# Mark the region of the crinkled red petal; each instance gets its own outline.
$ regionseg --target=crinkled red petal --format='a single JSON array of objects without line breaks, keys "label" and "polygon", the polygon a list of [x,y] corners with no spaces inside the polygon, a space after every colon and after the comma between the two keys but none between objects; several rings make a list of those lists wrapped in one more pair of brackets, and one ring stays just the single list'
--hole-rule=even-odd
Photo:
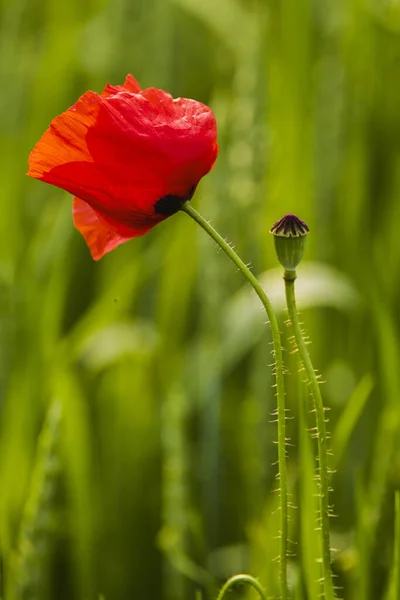
[{"label": "crinkled red petal", "polygon": [[87,136],[89,129],[95,126],[100,110],[97,93],[89,91],[80,98],[75,105],[54,119],[32,151],[29,157],[29,166],[28,175],[35,178],[45,180],[52,169],[65,163],[80,162],[92,163],[93,159],[87,145]]},{"label": "crinkled red petal", "polygon": [[110,84],[107,84],[103,91],[101,95],[106,96],[117,93],[123,91],[127,91],[135,93],[139,93],[141,90],[140,86],[134,77],[130,73],[126,78],[124,83],[121,87],[120,85],[114,86]]},{"label": "crinkled red petal", "polygon": [[60,187],[90,203],[95,209],[102,210],[125,209],[144,214],[149,217],[154,214],[153,204],[161,197],[167,193],[167,182],[169,167],[167,158],[152,148],[149,142],[137,140],[127,129],[121,114],[115,111],[111,114],[106,99],[92,92],[87,92],[72,108],[55,118],[30,155],[28,175]]},{"label": "crinkled red petal", "polygon": [[94,260],[98,260],[119,245],[128,241],[131,239],[145,234],[152,228],[153,224],[145,223],[138,225],[134,228],[130,228],[122,226],[116,221],[111,224],[111,220],[105,216],[97,212],[86,202],[74,196],[73,205],[73,219],[75,227],[78,229],[85,239]]}]

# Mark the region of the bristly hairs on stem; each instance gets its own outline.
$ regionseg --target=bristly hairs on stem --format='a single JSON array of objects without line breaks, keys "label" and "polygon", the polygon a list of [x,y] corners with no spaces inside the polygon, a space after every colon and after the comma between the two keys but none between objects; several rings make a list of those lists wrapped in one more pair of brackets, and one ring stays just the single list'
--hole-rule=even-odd
[{"label": "bristly hairs on stem", "polygon": [[254,588],[258,593],[262,600],[267,600],[264,591],[261,586],[257,579],[249,575],[240,574],[230,578],[223,586],[220,591],[216,600],[223,600],[227,596],[228,592],[232,590],[232,588],[239,584],[247,584]]},{"label": "bristly hairs on stem", "polygon": [[229,244],[221,236],[187,201],[180,209],[190,216],[216,243],[225,253],[240,271],[253,288],[260,300],[267,314],[270,325],[273,343],[273,353],[275,364],[276,392],[277,402],[278,442],[279,488],[280,529],[279,574],[280,596],[281,600],[288,600],[287,571],[288,539],[288,491],[286,457],[286,450],[285,397],[281,337],[277,319],[270,300],[258,280]]},{"label": "bristly hairs on stem", "polygon": [[307,235],[309,231],[308,225],[296,216],[292,214],[288,214],[275,223],[270,231],[273,235],[277,257],[284,269],[284,275],[286,300],[290,321],[294,331],[294,338],[300,361],[304,369],[313,400],[316,422],[315,432],[312,436],[317,438],[318,450],[318,466],[315,478],[318,484],[319,507],[318,528],[321,533],[321,587],[323,591],[322,595],[325,600],[334,600],[335,596],[332,579],[330,552],[330,533],[329,518],[330,514],[329,495],[329,477],[326,423],[325,411],[320,390],[318,378],[313,367],[307,348],[308,340],[303,331],[296,305],[295,290],[296,269],[303,257]]},{"label": "bristly hairs on stem", "polygon": [[294,285],[296,274],[292,271],[285,271],[284,279],[285,283],[286,298],[289,315],[295,334],[295,339],[301,361],[304,367],[308,382],[310,386],[316,421],[315,433],[311,435],[317,439],[318,447],[318,467],[316,478],[319,488],[320,512],[318,522],[321,533],[321,539],[322,559],[321,563],[322,573],[322,583],[325,600],[333,600],[335,596],[333,587],[330,554],[330,532],[329,519],[330,513],[329,492],[328,441],[328,437],[326,429],[326,419],[318,380],[312,364],[301,328],[297,311]]}]

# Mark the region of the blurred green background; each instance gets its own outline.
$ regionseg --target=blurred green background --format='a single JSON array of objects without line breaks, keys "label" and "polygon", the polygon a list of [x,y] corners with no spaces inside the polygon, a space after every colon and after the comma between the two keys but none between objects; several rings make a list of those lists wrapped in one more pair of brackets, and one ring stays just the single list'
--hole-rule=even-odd
[{"label": "blurred green background", "polygon": [[101,91],[106,83],[120,84],[130,71],[144,87],[162,87],[174,95],[195,98],[212,106],[219,125],[220,154],[213,172],[202,181],[192,202],[236,248],[262,279],[280,312],[288,372],[287,401],[293,420],[288,421],[290,490],[292,494],[290,580],[294,598],[315,600],[318,593],[313,462],[306,424],[298,407],[306,400],[305,386],[298,382],[283,307],[282,283],[268,229],[285,212],[294,212],[310,225],[306,258],[299,270],[299,298],[314,363],[326,382],[321,389],[330,412],[335,515],[332,524],[334,566],[341,597],[357,600],[388,600],[393,546],[394,490],[400,486],[400,350],[399,346],[400,258],[400,1],[394,0],[0,0],[0,207],[0,556],[0,597],[4,600],[124,600],[128,598],[171,600],[211,599],[227,576],[244,571],[259,577],[270,598],[277,598],[277,536],[276,427],[270,414],[275,408],[270,335],[258,301],[226,258],[185,214],[179,214],[95,263],[71,221],[71,198],[64,192],[25,177],[28,154],[53,117],[67,108],[87,89]]}]

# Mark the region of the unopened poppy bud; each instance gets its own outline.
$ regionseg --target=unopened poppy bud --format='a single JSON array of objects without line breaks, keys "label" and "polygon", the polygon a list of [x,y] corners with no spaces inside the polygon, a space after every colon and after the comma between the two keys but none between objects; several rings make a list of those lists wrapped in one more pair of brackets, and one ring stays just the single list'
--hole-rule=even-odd
[{"label": "unopened poppy bud", "polygon": [[278,259],[285,270],[286,271],[294,272],[302,259],[305,247],[306,236],[309,231],[308,225],[296,216],[292,214],[288,214],[283,217],[273,225],[270,231],[274,237],[275,247]]}]

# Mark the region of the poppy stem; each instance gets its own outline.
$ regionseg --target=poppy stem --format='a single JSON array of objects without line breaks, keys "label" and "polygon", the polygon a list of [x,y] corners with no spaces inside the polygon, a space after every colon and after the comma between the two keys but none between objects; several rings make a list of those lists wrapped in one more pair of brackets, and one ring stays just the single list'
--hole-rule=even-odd
[{"label": "poppy stem", "polygon": [[278,448],[278,457],[280,490],[280,529],[279,568],[280,596],[282,600],[287,600],[287,556],[288,534],[288,492],[286,458],[286,425],[285,398],[281,338],[277,319],[270,300],[257,279],[236,253],[231,246],[187,201],[180,209],[185,212],[197,223],[201,226],[233,262],[254,289],[265,309],[270,324],[273,342],[273,351],[275,363],[276,392],[277,400]]},{"label": "poppy stem", "polygon": [[316,420],[316,434],[318,445],[318,463],[319,471],[318,475],[319,497],[319,529],[321,533],[321,539],[322,559],[321,563],[322,573],[321,581],[323,588],[323,599],[328,600],[334,600],[335,596],[332,579],[330,552],[329,499],[329,478],[327,437],[325,411],[318,381],[317,376],[314,370],[301,327],[298,314],[295,295],[295,288],[296,270],[285,270],[284,277],[287,306],[290,320],[294,330],[294,336],[300,359],[303,364],[311,390]]}]

